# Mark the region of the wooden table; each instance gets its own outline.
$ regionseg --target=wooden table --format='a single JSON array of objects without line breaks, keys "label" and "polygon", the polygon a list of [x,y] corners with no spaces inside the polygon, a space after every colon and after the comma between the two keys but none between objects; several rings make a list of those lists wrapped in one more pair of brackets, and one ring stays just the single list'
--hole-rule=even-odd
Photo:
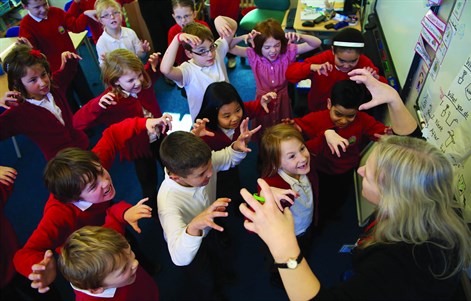
[{"label": "wooden table", "polygon": [[[319,23],[312,27],[306,27],[301,24],[306,20],[301,20],[301,12],[305,9],[305,5],[303,4],[301,0],[298,0],[296,13],[293,27],[298,33],[311,34],[316,36],[321,39],[324,45],[330,45],[330,40],[338,31],[334,29],[326,29],[324,26],[328,24],[334,24],[339,21],[334,20],[330,20],[323,22]],[[361,32],[361,26],[360,21],[357,21],[356,25],[348,26],[357,29]],[[359,16],[356,17],[360,20]]]}]

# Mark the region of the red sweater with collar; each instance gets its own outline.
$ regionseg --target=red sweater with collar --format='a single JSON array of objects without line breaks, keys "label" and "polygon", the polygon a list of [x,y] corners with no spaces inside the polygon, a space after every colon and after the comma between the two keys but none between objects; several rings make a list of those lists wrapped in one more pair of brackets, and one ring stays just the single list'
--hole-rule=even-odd
[{"label": "red sweater with collar", "polygon": [[[79,2],[73,1],[69,8],[67,12],[73,16],[78,17],[86,10],[94,10],[94,7],[96,0],[80,0]],[[96,21],[91,18],[87,18],[87,24],[91,32],[94,43],[96,43],[103,32],[103,27],[100,23]],[[136,0],[116,0],[122,6],[125,4],[132,2]],[[122,22],[122,26],[126,26],[125,19],[123,15]]]},{"label": "red sweater with collar", "polygon": [[7,185],[0,183],[0,290],[11,281],[11,280],[16,273],[12,261],[13,257],[15,253],[20,247],[20,245],[15,231],[13,227],[7,217],[5,216],[4,209],[7,203],[7,201],[12,192],[13,188],[13,184]]},{"label": "red sweater with collar", "polygon": [[[312,155],[311,157],[310,164],[310,171],[307,176],[311,184],[314,200],[313,199],[314,209],[314,214],[313,221],[314,225],[317,225],[319,216],[318,209],[318,205],[319,183],[318,176],[313,164],[314,160]],[[291,189],[291,187],[277,172],[273,176],[269,177],[263,178],[270,186],[279,188],[284,189]],[[258,185],[258,193],[260,194],[261,189]]]},{"label": "red sweater with collar", "polygon": [[[126,98],[120,96],[116,103],[118,104],[109,106],[105,109],[99,106],[100,99],[112,89],[109,87],[101,94],[87,103],[74,114],[73,119],[73,124],[76,129],[83,130],[99,125],[104,125],[109,126],[127,118],[144,117],[143,112],[143,108],[150,112],[157,118],[163,116],[155,94],[154,84],[161,73],[157,67],[157,72],[153,72],[148,63],[145,68],[151,76],[152,82],[149,88],[144,88],[137,94],[137,98],[130,96]],[[142,157],[152,157],[148,134],[144,131],[133,137],[127,142],[129,146],[120,153],[121,159],[132,160]]]},{"label": "red sweater with collar", "polygon": [[[27,38],[33,46],[44,54],[45,54],[50,64],[52,71],[58,70],[61,64],[61,52],[68,51],[76,53],[76,50],[68,33],[68,31],[77,32],[85,31],[88,17],[83,14],[76,18],[69,14],[65,13],[62,9],[50,6],[47,19],[44,19],[39,22],[35,21],[28,13],[21,21],[20,26],[19,36]],[[78,62],[75,62],[75,69],[77,67]]]},{"label": "red sweater with collar", "polygon": [[54,72],[50,91],[54,98],[55,103],[60,109],[65,125],[62,124],[51,112],[44,108],[29,103],[25,101],[20,103],[3,112],[0,116],[0,140],[6,139],[12,136],[19,135],[25,135],[38,145],[47,161],[54,157],[58,151],[68,147],[78,147],[83,149],[87,149],[89,145],[88,137],[82,130],[74,129],[72,120],[73,115],[66,98],[66,91],[74,74],[69,69],[74,62],[68,61],[63,70]]},{"label": "red sweater with collar", "polygon": [[[99,226],[104,224],[106,215],[114,216],[119,219],[123,217],[125,211],[131,207],[131,205],[123,201],[111,206],[111,201],[95,204],[83,211],[71,203],[64,203],[59,201],[51,194],[45,206],[43,216],[39,224],[22,249],[17,252],[14,257],[14,264],[17,271],[26,277],[31,273],[31,267],[42,260],[46,251],[50,249],[59,252],[61,247],[69,235],[74,231],[86,225]],[[129,138],[145,129],[146,118],[139,119],[128,119],[122,122],[112,126],[103,132],[103,136],[98,142],[92,151],[98,155],[103,168],[109,170],[115,158],[117,152],[123,150],[126,146],[126,142]]]},{"label": "red sweater with collar", "polygon": [[[184,49],[182,45],[180,45],[176,56],[174,65],[177,66],[181,65],[181,64],[189,59],[186,55],[184,51]],[[182,32],[182,28],[180,25],[176,24],[169,29],[168,34],[168,45],[170,45],[176,35]],[[204,21],[200,20],[195,20],[194,22],[201,24],[207,27],[208,28],[210,28],[208,24]]]},{"label": "red sweater with collar", "polygon": [[[230,145],[237,140],[240,135],[240,127],[236,128],[232,140],[223,132],[219,126],[217,126],[216,130],[212,132],[216,135],[212,136],[205,136],[201,137],[210,147],[212,150],[217,151],[222,149]],[[249,117],[250,119],[266,115],[267,114],[262,107],[260,103],[261,99],[260,98],[252,101],[244,102],[245,114],[244,118]],[[203,116],[199,116],[198,118],[205,117]]]},{"label": "red sweater with collar", "polygon": [[[311,79],[311,87],[308,94],[308,108],[309,112],[319,111],[327,108],[327,100],[331,95],[331,91],[333,86],[337,81],[349,79],[348,73],[340,71],[335,68],[335,58],[332,50],[326,50],[326,51],[308,58],[301,62],[296,62],[290,65],[286,72],[286,77],[289,82],[296,83],[305,79]],[[322,64],[328,61],[333,67],[332,71],[329,72],[328,76],[316,74],[318,72],[312,72],[310,69],[311,64]],[[360,68],[370,67],[378,73],[378,69],[369,58],[362,54],[359,59],[355,69]],[[380,81],[387,83],[386,79],[380,75]]]},{"label": "red sweater with collar", "polygon": [[[302,129],[304,135],[308,137],[306,144],[309,150],[313,155],[314,167],[320,171],[329,174],[341,174],[346,172],[353,168],[358,167],[360,159],[360,154],[363,148],[365,139],[376,141],[375,134],[384,134],[387,127],[383,124],[364,112],[358,111],[355,120],[349,125],[343,129],[336,128],[330,117],[329,110],[322,110],[324,111],[312,112],[300,118],[293,119]],[[349,141],[349,145],[346,152],[341,152],[340,159],[336,154],[332,154],[327,144],[324,133],[328,129],[333,129],[341,136]]]}]

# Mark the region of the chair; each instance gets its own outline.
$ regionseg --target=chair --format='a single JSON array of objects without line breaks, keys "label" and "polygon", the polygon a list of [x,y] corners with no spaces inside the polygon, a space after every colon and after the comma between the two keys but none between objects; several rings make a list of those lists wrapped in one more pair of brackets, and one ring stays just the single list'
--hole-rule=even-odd
[{"label": "chair", "polygon": [[269,18],[272,18],[276,20],[281,24],[284,18],[286,11],[290,6],[290,0],[254,0],[254,3],[257,7],[246,14],[240,21],[239,26],[243,29],[247,31],[251,31],[256,24]]},{"label": "chair", "polygon": [[8,28],[5,34],[5,37],[9,38],[12,37],[18,37],[19,35],[19,26],[13,26]]}]

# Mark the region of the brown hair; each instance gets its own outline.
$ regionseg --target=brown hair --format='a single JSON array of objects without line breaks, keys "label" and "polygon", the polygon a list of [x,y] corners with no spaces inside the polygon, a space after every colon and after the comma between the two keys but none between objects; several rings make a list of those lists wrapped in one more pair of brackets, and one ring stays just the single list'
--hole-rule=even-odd
[{"label": "brown hair", "polygon": [[61,151],[52,159],[47,164],[43,176],[44,181],[47,188],[58,200],[65,203],[79,200],[82,192],[89,183],[95,183],[98,177],[103,174],[103,169],[101,166],[98,156],[94,153],[90,151],[71,147]]},{"label": "brown hair", "polygon": [[[44,68],[50,79],[51,77],[51,73],[50,66],[45,55],[36,50],[32,49],[26,45],[21,44],[14,47],[5,58],[3,62],[3,68],[7,74],[8,86],[9,90],[14,90],[20,92],[22,96],[28,98],[29,94],[26,89],[21,80],[21,78],[25,76],[27,72],[27,68],[30,68],[36,65],[39,65]],[[23,99],[19,99],[19,101],[24,101]]]},{"label": "brown hair", "polygon": [[127,263],[128,258],[128,254],[130,247],[124,236],[112,229],[95,226],[86,226],[72,233],[62,247],[59,259],[59,268],[64,277],[73,285],[78,288],[86,290],[103,287],[103,282],[108,275],[120,268]]},{"label": "brown hair", "polygon": [[280,150],[281,142],[291,139],[295,139],[299,140],[303,145],[305,143],[301,133],[291,125],[285,124],[278,124],[266,129],[261,139],[259,152],[261,160],[261,177],[263,178],[270,177],[276,174],[281,164],[281,154]]},{"label": "brown hair", "polygon": [[268,38],[272,37],[272,38],[281,42],[281,47],[280,54],[286,53],[287,48],[288,40],[285,36],[285,32],[281,27],[280,23],[274,19],[270,18],[266,20],[258,23],[253,29],[261,33],[255,36],[254,41],[254,51],[260,56],[262,56],[262,49],[263,45]]},{"label": "brown hair", "polygon": [[[182,32],[196,36],[203,42],[206,40],[210,41],[211,43],[214,42],[214,37],[210,29],[203,25],[199,23],[195,22],[191,22],[183,27]],[[191,45],[186,43],[182,43],[183,48],[189,51],[193,50]]]}]

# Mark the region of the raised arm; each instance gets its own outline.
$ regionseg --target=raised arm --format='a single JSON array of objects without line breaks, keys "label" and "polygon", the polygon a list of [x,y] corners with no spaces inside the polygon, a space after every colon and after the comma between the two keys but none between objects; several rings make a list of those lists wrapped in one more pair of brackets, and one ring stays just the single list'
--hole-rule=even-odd
[{"label": "raised arm", "polygon": [[230,44],[231,46],[232,40],[238,27],[236,21],[229,17],[223,16],[217,16],[214,22],[215,23],[215,27],[220,37],[226,40],[229,46]]},{"label": "raised arm", "polygon": [[302,54],[315,49],[319,47],[322,43],[322,41],[318,38],[317,37],[312,35],[300,34],[293,32],[288,32],[285,34],[290,43],[296,43],[302,41],[302,43],[298,44],[297,47],[297,52],[298,54]]},{"label": "raised arm", "polygon": [[186,43],[193,45],[199,45],[201,42],[198,37],[189,34],[183,33],[179,33],[174,37],[172,41],[169,45],[161,61],[160,66],[160,72],[168,78],[181,83],[183,79],[183,75],[180,69],[174,66],[175,61],[178,50],[181,42]]},{"label": "raised arm", "polygon": [[[281,212],[275,202],[273,193],[267,183],[263,180],[259,178],[258,183],[262,190],[265,200],[264,204],[260,204],[246,189],[241,189],[241,195],[251,208],[250,210],[244,202],[239,207],[241,212],[247,218],[244,223],[244,227],[248,230],[257,233],[260,237],[267,245],[276,263],[285,263],[290,259],[296,259],[301,252],[295,236],[293,217],[291,212],[287,207]],[[303,257],[300,263],[295,269],[282,268],[278,269],[280,273],[284,286],[290,300],[308,300],[316,296],[320,289],[320,283],[310,268],[306,260]]]},{"label": "raised arm", "polygon": [[375,79],[369,71],[365,69],[356,69],[349,72],[350,79],[356,81],[356,82],[365,84],[372,95],[372,100],[360,106],[358,110],[366,110],[382,104],[387,104],[392,128],[395,134],[400,135],[408,135],[414,132],[418,127],[417,123],[403,102],[396,90],[392,87]]}]

